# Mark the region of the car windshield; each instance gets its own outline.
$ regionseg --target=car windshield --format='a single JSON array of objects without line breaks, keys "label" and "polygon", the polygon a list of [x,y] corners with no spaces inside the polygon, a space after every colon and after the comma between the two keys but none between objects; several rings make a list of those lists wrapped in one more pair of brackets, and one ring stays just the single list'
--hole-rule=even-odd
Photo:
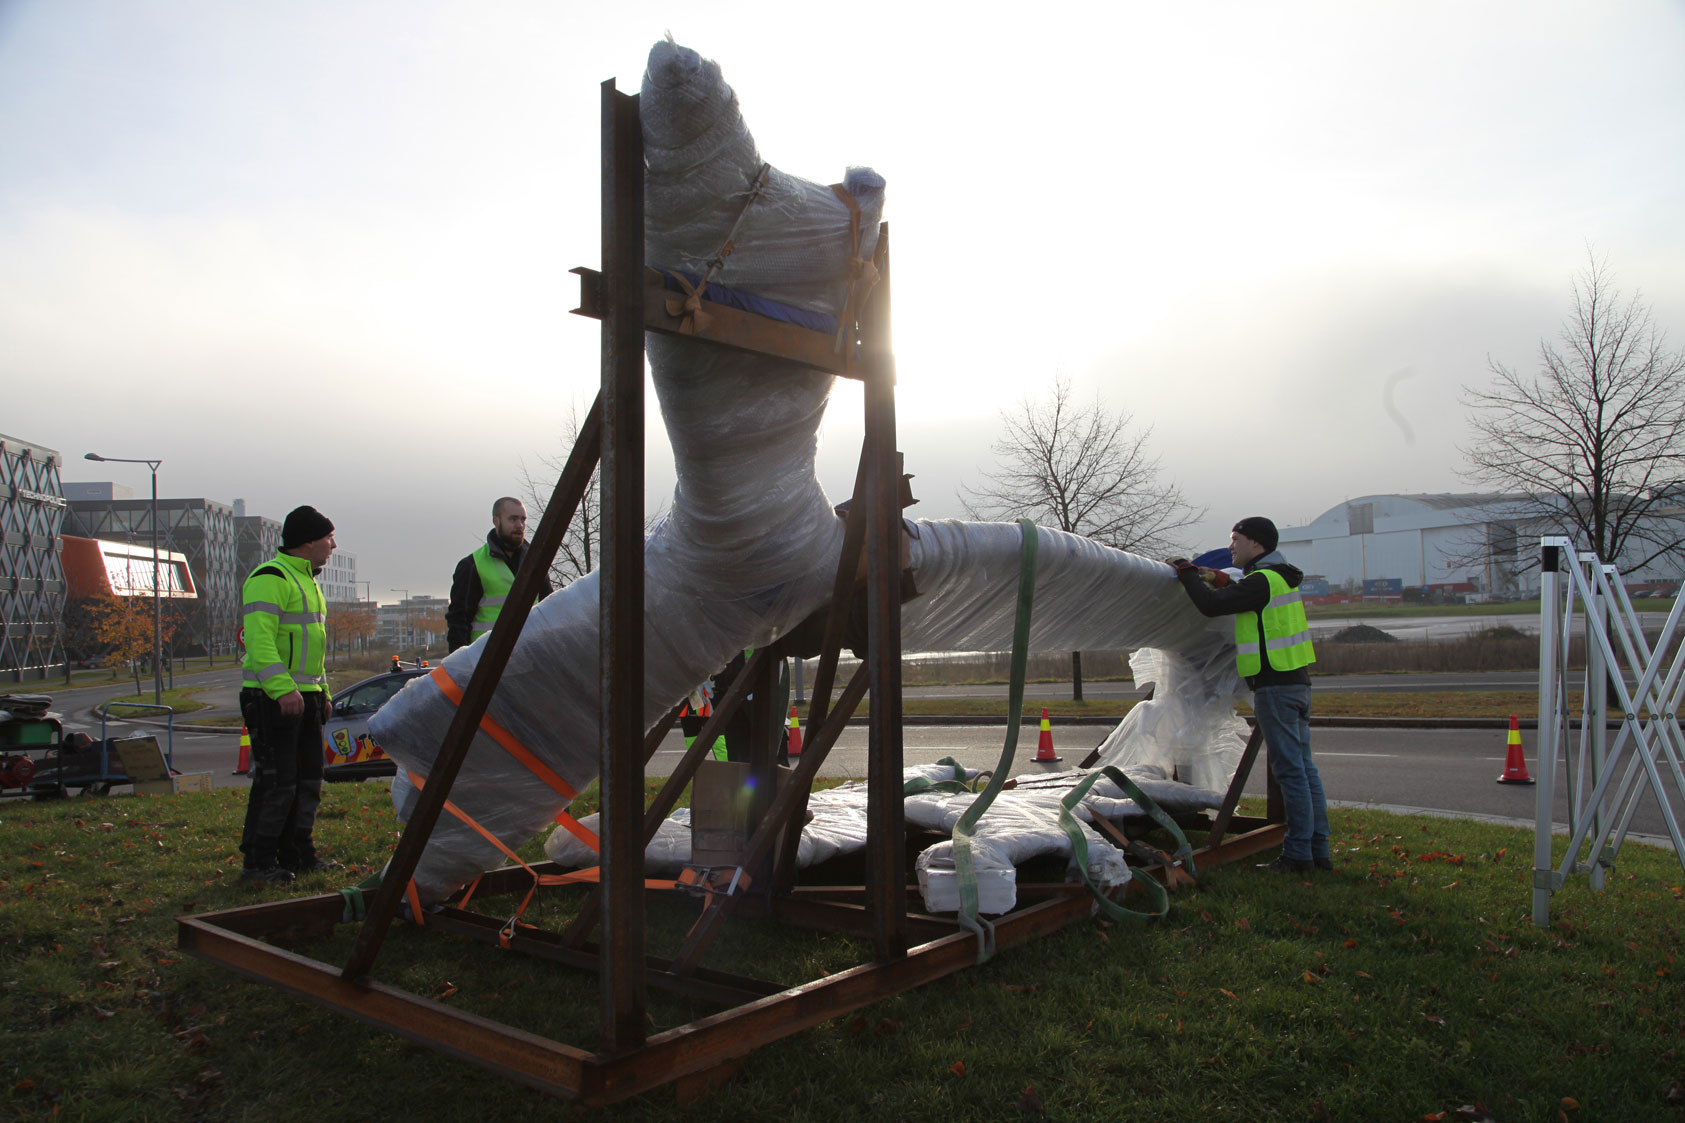
[{"label": "car windshield", "polygon": [[391,697],[398,692],[409,679],[416,676],[392,674],[357,685],[346,692],[336,704],[336,708],[345,713],[373,713]]}]

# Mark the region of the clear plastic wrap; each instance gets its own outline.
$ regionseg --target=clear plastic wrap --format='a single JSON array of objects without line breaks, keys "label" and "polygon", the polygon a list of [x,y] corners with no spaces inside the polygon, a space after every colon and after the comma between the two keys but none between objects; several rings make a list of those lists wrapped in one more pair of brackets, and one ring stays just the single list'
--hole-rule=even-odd
[{"label": "clear plastic wrap", "polygon": [[[674,453],[677,481],[669,515],[646,541],[645,724],[650,724],[743,647],[767,644],[827,600],[843,528],[815,475],[816,436],[834,378],[785,362],[653,335],[646,340],[657,396]],[[640,102],[646,141],[646,260],[653,266],[695,269],[719,252],[761,161],[718,65],[667,41],[652,49]],[[594,573],[567,586],[533,609],[488,712],[569,784],[582,789],[598,774],[598,581]],[[735,250],[713,279],[792,305],[838,315],[847,299],[853,236],[849,210],[830,188],[776,173],[734,235]],[[452,790],[452,802],[512,847],[547,826],[565,802],[482,733],[476,737]],[[371,720],[371,733],[402,768],[426,776],[455,706],[424,677],[409,684]],[[444,897],[501,857],[496,848],[451,816],[441,816],[415,874],[419,891],[429,900]],[[868,169],[850,169],[843,181],[860,206],[861,256],[874,251],[883,197],[883,180]],[[440,666],[464,687],[484,647],[483,640],[449,655]],[[407,811],[406,784],[393,793],[402,815]]]},{"label": "clear plastic wrap", "polygon": [[1154,684],[1153,698],[1137,703],[1099,747],[1098,766],[1114,765],[1134,779],[1143,776],[1171,777],[1200,788],[1224,789],[1233,775],[1248,735],[1248,726],[1235,712],[1235,703],[1243,696],[1244,686],[1237,673],[1232,641],[1213,649],[1197,649],[1193,654],[1145,647],[1131,654],[1130,663],[1136,685]]},{"label": "clear plastic wrap", "polygon": [[[1154,683],[1154,698],[1137,704],[1101,746],[1101,764],[1114,764],[1133,776],[1173,777],[1201,788],[1225,789],[1238,759],[1246,728],[1233,709],[1242,684],[1236,672],[1231,621],[1202,617],[1183,592],[1170,566],[1060,531],[1039,528],[1030,646],[1035,651],[1136,648],[1130,662],[1138,684]],[[920,596],[903,607],[903,644],[907,651],[1007,649],[1011,647],[1022,536],[1019,525],[942,520],[911,523],[910,557]]]},{"label": "clear plastic wrap", "polygon": [[[816,436],[834,378],[792,364],[666,336],[649,336],[646,347],[678,478],[668,515],[645,542],[645,727],[744,647],[765,645],[802,621],[828,598],[844,529],[815,475]],[[848,299],[856,224],[832,189],[774,171],[754,203],[743,209],[762,161],[717,64],[669,41],[652,48],[640,101],[646,151],[646,262],[701,273],[737,223],[733,250],[711,280],[811,311],[838,315]],[[1179,653],[1181,671],[1161,693],[1186,691],[1194,703],[1159,705],[1160,720],[1127,722],[1114,737],[1130,753],[1206,759],[1212,715],[1198,708],[1222,694],[1220,664],[1233,662],[1227,633],[1193,612],[1166,566],[1054,531],[1042,532],[1032,644],[1038,651],[1152,646]],[[488,714],[573,787],[583,789],[598,773],[598,579],[594,573],[567,586],[534,608],[501,679]],[[904,644],[909,651],[1001,649],[1010,645],[1021,532],[1016,525],[915,522],[910,557],[921,596],[904,608]],[[566,802],[483,733],[476,736],[451,792],[452,801],[512,849],[547,827]],[[435,682],[414,679],[371,719],[371,733],[401,768],[393,799],[406,819],[415,790],[404,773],[426,777],[455,709]],[[439,819],[414,875],[424,900],[442,899],[502,858],[497,848],[447,814]],[[885,182],[870,169],[850,168],[843,183],[860,207],[858,256],[869,259],[877,238]],[[483,640],[447,656],[441,668],[460,687],[465,687],[484,647]]]}]

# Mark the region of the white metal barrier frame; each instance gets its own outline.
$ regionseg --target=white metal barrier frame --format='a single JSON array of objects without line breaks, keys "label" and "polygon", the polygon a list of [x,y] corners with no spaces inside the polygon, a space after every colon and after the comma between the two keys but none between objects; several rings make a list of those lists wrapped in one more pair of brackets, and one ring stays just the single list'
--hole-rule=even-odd
[{"label": "white metal barrier frame", "polygon": [[[1574,872],[1587,871],[1592,888],[1600,890],[1627,834],[1645,783],[1655,797],[1676,852],[1685,866],[1685,844],[1660,767],[1664,760],[1681,798],[1685,800],[1685,741],[1678,718],[1685,682],[1685,646],[1663,674],[1663,663],[1679,627],[1685,597],[1677,598],[1653,652],[1617,570],[1592,556],[1581,558],[1566,537],[1541,538],[1539,736],[1532,920],[1537,927],[1548,927],[1550,896]],[[1587,658],[1578,744],[1571,742],[1567,697],[1568,649],[1577,605],[1584,618]],[[1552,863],[1554,814],[1558,753],[1567,754],[1568,842],[1559,867]],[[1620,729],[1611,744],[1607,703],[1611,694],[1620,706]]]}]

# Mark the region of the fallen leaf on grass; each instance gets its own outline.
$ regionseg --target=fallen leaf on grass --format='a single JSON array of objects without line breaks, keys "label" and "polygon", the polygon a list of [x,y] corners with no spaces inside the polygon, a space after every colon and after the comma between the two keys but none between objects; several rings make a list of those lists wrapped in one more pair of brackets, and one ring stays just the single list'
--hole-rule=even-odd
[{"label": "fallen leaf on grass", "polygon": [[1356,938],[1349,938],[1344,941],[1342,946],[1348,949],[1356,948],[1357,944]]},{"label": "fallen leaf on grass", "polygon": [[868,1024],[866,1020],[863,1016],[856,1016],[850,1023],[848,1028],[851,1035],[859,1035],[867,1028]]},{"label": "fallen leaf on grass", "polygon": [[92,1008],[96,1021],[102,1021],[115,1016],[114,1011],[94,1006]]},{"label": "fallen leaf on grass", "polygon": [[24,1079],[15,1083],[12,1088],[12,1092],[16,1094],[30,1091],[34,1089],[35,1084],[32,1080]]},{"label": "fallen leaf on grass", "polygon": [[1572,1097],[1566,1096],[1561,1098],[1561,1105],[1564,1110],[1578,1110],[1580,1106],[1577,1100]]},{"label": "fallen leaf on grass", "polygon": [[1044,1113],[1044,1107],[1032,1084],[1021,1091],[1018,1101],[1018,1110],[1025,1115],[1040,1115]]},{"label": "fallen leaf on grass", "polygon": [[1372,979],[1373,976],[1366,972],[1358,969],[1355,973],[1360,977],[1367,979]]},{"label": "fallen leaf on grass", "polygon": [[1237,922],[1237,928],[1243,931],[1250,931],[1249,919],[1245,917],[1241,917]]},{"label": "fallen leaf on grass", "polygon": [[892,1035],[898,1032],[902,1025],[899,1020],[884,1018],[877,1025],[874,1030],[875,1034],[879,1036],[885,1036]]},{"label": "fallen leaf on grass", "polygon": [[965,1030],[971,1027],[973,1023],[972,1019],[968,1019],[954,1028],[956,1032]]},{"label": "fallen leaf on grass", "polygon": [[1468,1123],[1493,1123],[1492,1116],[1484,1104],[1477,1101],[1475,1104],[1459,1106],[1455,1112],[1455,1118]]},{"label": "fallen leaf on grass", "polygon": [[1237,999],[1238,996],[1233,992],[1227,989],[1219,988],[1222,994],[1232,999]]},{"label": "fallen leaf on grass", "polygon": [[966,1075],[965,1065],[963,1061],[957,1061],[950,1067],[949,1071],[954,1075],[962,1077]]},{"label": "fallen leaf on grass", "polygon": [[1308,983],[1314,983],[1320,981],[1319,977],[1307,969],[1303,974],[1303,980]]}]

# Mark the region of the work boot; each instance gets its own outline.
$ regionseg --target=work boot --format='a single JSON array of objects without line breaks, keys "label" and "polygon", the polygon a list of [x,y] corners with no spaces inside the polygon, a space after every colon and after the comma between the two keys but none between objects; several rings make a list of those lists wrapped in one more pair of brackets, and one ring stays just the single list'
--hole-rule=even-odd
[{"label": "work boot", "polygon": [[1312,861],[1314,868],[1321,871],[1332,871],[1334,867],[1331,857],[1325,856],[1320,857],[1314,857]]},{"label": "work boot", "polygon": [[297,874],[304,875],[329,871],[340,867],[340,863],[334,860],[322,858],[313,854],[310,858],[297,861],[285,861],[281,863],[283,867]]},{"label": "work boot", "polygon": [[257,867],[244,867],[239,877],[242,882],[257,884],[286,884],[295,881],[294,873],[277,865]]},{"label": "work boot", "polygon": [[1314,867],[1312,861],[1307,859],[1293,859],[1283,855],[1278,857],[1272,862],[1259,864],[1257,868],[1273,872],[1310,873]]}]

